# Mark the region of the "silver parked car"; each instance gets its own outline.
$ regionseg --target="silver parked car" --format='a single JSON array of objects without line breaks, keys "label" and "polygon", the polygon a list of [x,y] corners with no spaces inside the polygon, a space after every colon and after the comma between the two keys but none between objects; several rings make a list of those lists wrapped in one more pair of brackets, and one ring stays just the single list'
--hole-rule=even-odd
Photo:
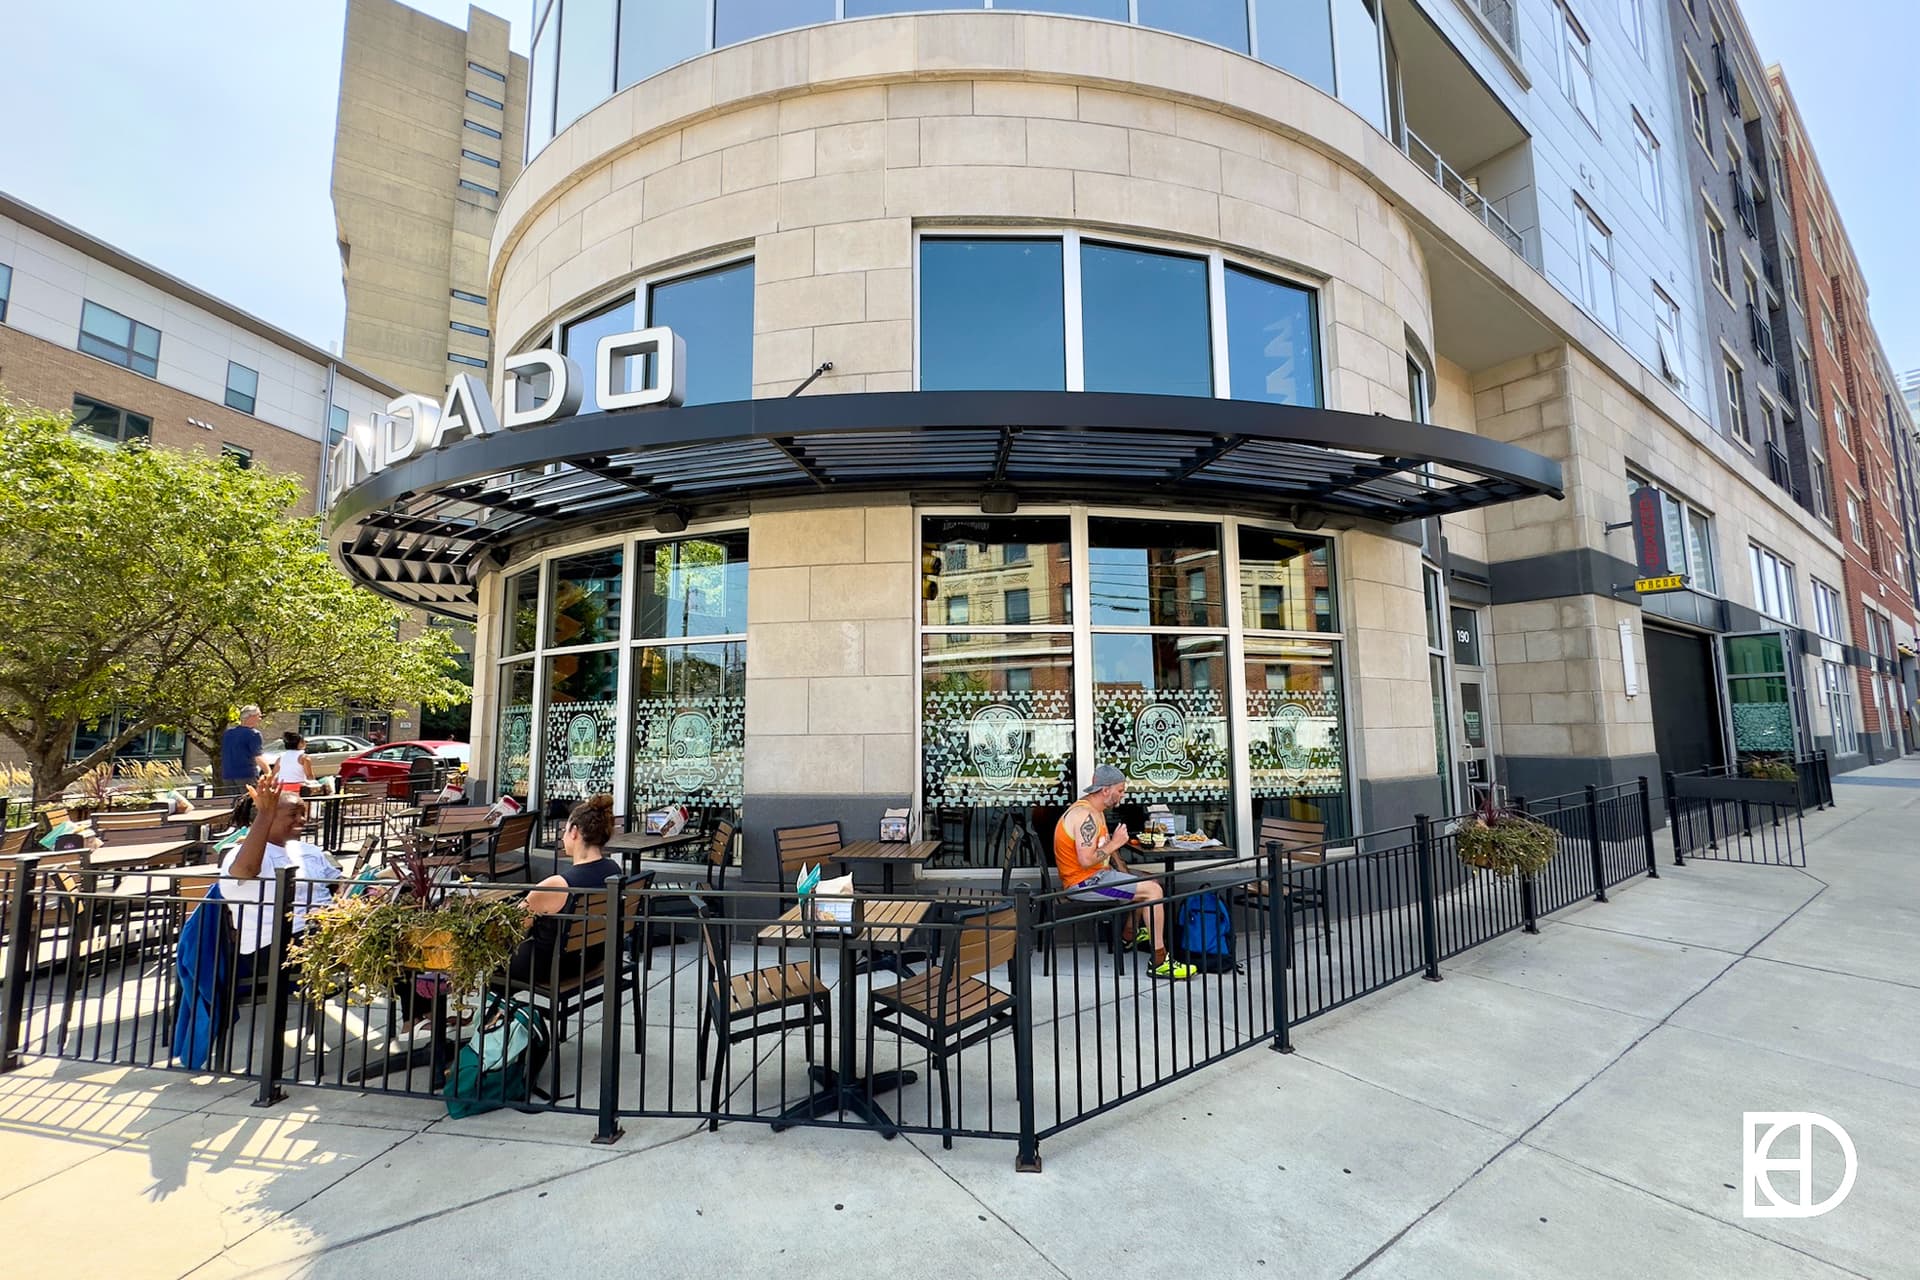
[{"label": "silver parked car", "polygon": [[[309,759],[314,779],[337,776],[342,760],[370,749],[374,745],[366,739],[352,735],[338,734],[334,735],[313,735],[308,739],[305,753]],[[277,771],[282,749],[276,746],[262,752],[270,768]]]}]

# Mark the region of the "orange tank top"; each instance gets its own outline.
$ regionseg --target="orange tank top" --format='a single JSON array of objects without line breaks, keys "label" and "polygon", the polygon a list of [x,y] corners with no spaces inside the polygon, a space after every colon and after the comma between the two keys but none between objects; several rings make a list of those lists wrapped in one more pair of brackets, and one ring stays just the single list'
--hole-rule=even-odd
[{"label": "orange tank top", "polygon": [[1096,828],[1096,842],[1103,843],[1108,839],[1109,832],[1103,816],[1098,815],[1085,805],[1076,803],[1066,811],[1056,825],[1054,836],[1054,849],[1057,870],[1063,889],[1071,889],[1107,865],[1105,860],[1091,867],[1082,867],[1079,862],[1076,830],[1090,820]]}]

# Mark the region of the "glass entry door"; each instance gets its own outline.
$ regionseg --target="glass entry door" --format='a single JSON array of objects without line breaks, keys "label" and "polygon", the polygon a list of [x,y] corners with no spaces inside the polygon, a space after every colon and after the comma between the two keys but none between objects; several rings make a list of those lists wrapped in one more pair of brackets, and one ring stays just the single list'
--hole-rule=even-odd
[{"label": "glass entry door", "polygon": [[1722,636],[1726,698],[1737,769],[1751,756],[1797,755],[1801,747],[1800,699],[1803,695],[1794,676],[1793,651],[1785,631],[1768,631]]}]

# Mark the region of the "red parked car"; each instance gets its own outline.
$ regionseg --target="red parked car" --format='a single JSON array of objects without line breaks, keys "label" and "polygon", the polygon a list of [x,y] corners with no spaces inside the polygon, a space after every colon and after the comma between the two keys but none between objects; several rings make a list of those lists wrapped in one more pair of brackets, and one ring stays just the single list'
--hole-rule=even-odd
[{"label": "red parked car", "polygon": [[394,799],[410,800],[409,780],[415,761],[435,756],[452,764],[465,764],[469,759],[469,745],[463,742],[436,740],[416,740],[383,745],[351,756],[340,762],[338,777],[342,786],[357,779],[386,780],[387,794]]}]

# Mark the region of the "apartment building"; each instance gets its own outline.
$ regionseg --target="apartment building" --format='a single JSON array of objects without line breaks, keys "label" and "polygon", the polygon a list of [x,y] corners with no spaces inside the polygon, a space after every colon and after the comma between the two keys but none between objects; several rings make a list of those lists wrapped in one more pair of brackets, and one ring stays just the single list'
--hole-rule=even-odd
[{"label": "apartment building", "polygon": [[[1464,806],[1489,787],[1530,795],[1815,747],[1833,736],[1803,632],[1813,579],[1840,580],[1838,538],[1717,421],[1678,49],[1665,5],[1437,0],[1183,6],[1093,0],[1071,15],[830,0],[776,7],[668,3],[646,13],[589,0],[543,0],[534,9],[526,167],[502,196],[486,277],[499,412],[536,419],[493,432],[462,389],[435,451],[389,463],[360,422],[334,455],[346,482],[328,518],[335,551],[374,589],[476,620],[475,781],[544,804],[609,790],[624,811],[676,800],[747,808],[747,877],[771,875],[770,830],[788,818],[836,815],[856,830],[901,804],[937,823],[1064,804],[1097,763],[1121,763],[1137,793],[1235,841],[1272,816],[1346,832]],[[1640,595],[1627,507],[1650,486],[1678,590]]]},{"label": "apartment building", "polygon": [[1809,411],[1821,421],[1833,466],[1831,484],[1844,552],[1843,581],[1819,584],[1838,597],[1835,608],[1847,631],[1824,627],[1834,642],[1851,640],[1847,671],[1827,662],[1828,685],[1845,684],[1858,701],[1858,732],[1851,743],[1843,736],[1835,751],[1851,746],[1870,760],[1905,752],[1911,732],[1911,667],[1916,621],[1911,529],[1912,424],[1868,312],[1868,288],[1783,68],[1768,67],[1768,82],[1787,147],[1788,186],[1795,212],[1806,304],[1812,320],[1811,350],[1801,355]]},{"label": "apartment building", "polygon": [[[0,389],[14,401],[73,415],[75,428],[110,446],[143,439],[156,446],[223,455],[301,477],[307,484],[298,512],[314,512],[326,440],[398,394],[394,386],[35,207],[0,193]],[[178,735],[157,731],[128,753],[172,757],[182,750]]]},{"label": "apartment building", "polygon": [[350,0],[347,13],[333,168],[332,190],[346,303],[344,358],[409,391],[437,395],[457,373],[486,371],[492,350],[486,281],[488,249],[501,194],[511,185],[523,162],[527,61],[508,50],[509,23],[472,6],[464,29],[450,25],[391,0]]}]

